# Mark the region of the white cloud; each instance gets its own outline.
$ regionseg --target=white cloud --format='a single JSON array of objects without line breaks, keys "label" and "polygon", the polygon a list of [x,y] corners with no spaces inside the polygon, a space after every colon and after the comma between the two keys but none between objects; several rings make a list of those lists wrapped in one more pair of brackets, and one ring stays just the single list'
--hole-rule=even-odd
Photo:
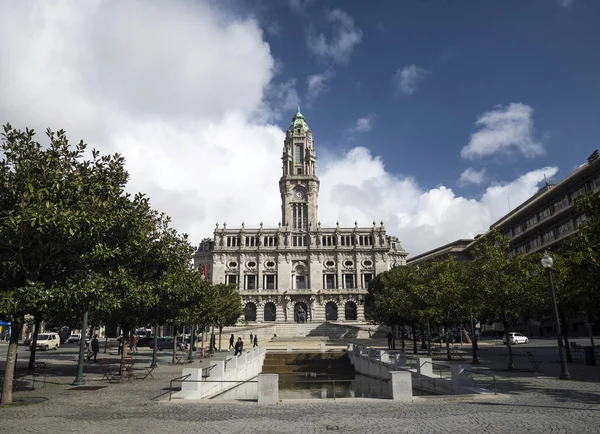
[{"label": "white cloud", "polygon": [[326,20],[332,25],[332,35],[329,39],[322,33],[318,33],[312,25],[308,30],[306,41],[308,50],[313,54],[324,59],[332,59],[335,63],[346,64],[355,48],[362,41],[362,30],[354,24],[354,19],[347,13],[339,9],[334,9],[326,13]]},{"label": "white cloud", "polygon": [[508,200],[513,208],[519,205],[538,191],[538,184],[543,181],[545,173],[549,178],[557,173],[557,168],[549,167],[529,172],[513,181],[488,187],[480,199],[468,199],[455,195],[452,189],[443,186],[429,190],[423,190],[413,178],[394,175],[385,169],[383,162],[379,157],[373,157],[367,149],[358,147],[348,152],[341,161],[330,156],[321,161],[321,187],[319,211],[323,223],[330,225],[339,220],[340,224],[350,225],[356,220],[365,227],[374,220],[383,220],[389,233],[398,235],[404,247],[410,254],[415,255],[460,238],[473,237],[488,230],[490,225],[508,212]]},{"label": "white cloud", "polygon": [[392,77],[392,83],[396,92],[406,95],[411,95],[416,92],[419,86],[428,72],[427,70],[416,65],[412,64],[398,69]]},{"label": "white cloud", "polygon": [[371,130],[372,128],[372,124],[374,120],[375,116],[373,113],[370,114],[364,117],[358,118],[355,124],[349,131],[353,133],[356,132],[367,132]]},{"label": "white cloud", "polygon": [[576,0],[557,0],[557,4],[562,8],[567,8],[571,6],[574,2]]},{"label": "white cloud", "polygon": [[461,157],[471,159],[479,158],[498,153],[509,153],[513,151],[518,151],[528,159],[545,153],[542,144],[535,138],[533,119],[533,109],[529,106],[522,103],[512,103],[505,107],[499,106],[494,110],[486,112],[477,119],[476,126],[480,129],[472,134],[469,142],[461,151]]},{"label": "white cloud", "polygon": [[459,186],[465,186],[471,184],[477,185],[481,185],[485,178],[486,170],[487,169],[483,168],[479,170],[476,170],[472,168],[468,168],[462,172],[459,178],[458,183]]},{"label": "white cloud", "polygon": [[327,90],[327,82],[336,76],[336,71],[330,68],[324,72],[320,74],[315,74],[307,77],[307,101],[312,102],[319,95]]},{"label": "white cloud", "polygon": [[[82,138],[102,152],[121,152],[125,157],[131,178],[129,190],[148,193],[153,206],[171,216],[176,229],[189,233],[193,244],[212,234],[216,222],[228,221],[230,227],[238,227],[244,220],[249,227],[277,225],[281,215],[278,185],[284,131],[264,119],[278,107],[288,107],[293,99],[293,81],[274,84],[275,63],[258,24],[250,19],[231,18],[208,3],[183,1],[153,2],[130,0],[117,2],[79,2],[41,3],[33,1],[0,2],[0,119],[19,128],[33,127],[37,130],[65,128],[73,142]],[[457,197],[450,188],[440,187],[425,192],[414,179],[386,172],[382,161],[363,148],[354,148],[344,155],[327,155],[326,149],[318,148],[321,180],[320,217],[324,225],[359,223],[368,227],[373,220],[385,222],[389,233],[399,236],[408,252],[415,254],[460,237],[474,236],[507,211],[507,196],[514,207],[534,193],[545,172],[549,177],[557,172],[552,168],[531,172],[510,183],[488,188],[480,200]],[[289,95],[271,103],[264,99],[280,88]],[[198,43],[209,38],[212,44]]]}]

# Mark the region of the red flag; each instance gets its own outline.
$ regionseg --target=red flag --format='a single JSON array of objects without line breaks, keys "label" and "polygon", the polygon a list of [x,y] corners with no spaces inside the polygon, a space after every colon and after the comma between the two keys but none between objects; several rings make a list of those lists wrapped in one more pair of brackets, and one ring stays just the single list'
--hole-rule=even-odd
[{"label": "red flag", "polygon": [[208,272],[208,266],[206,263],[203,267],[203,272],[204,278],[207,278]]}]

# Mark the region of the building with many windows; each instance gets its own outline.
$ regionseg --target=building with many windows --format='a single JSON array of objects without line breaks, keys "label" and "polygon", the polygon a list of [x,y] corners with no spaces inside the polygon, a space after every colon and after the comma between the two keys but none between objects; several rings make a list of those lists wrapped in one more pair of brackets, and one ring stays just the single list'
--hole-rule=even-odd
[{"label": "building with many windows", "polygon": [[364,321],[363,299],[374,276],[394,266],[405,264],[407,254],[396,237],[388,235],[382,221],[378,226],[374,221],[371,227],[359,227],[356,221],[354,227],[342,228],[337,224],[332,228],[322,227],[318,217],[318,198],[320,182],[317,176],[316,151],[312,133],[299,107],[286,133],[282,158],[282,176],[279,182],[282,205],[281,223],[275,228],[260,227],[251,229],[242,224],[240,228],[228,228],[226,224],[216,226],[212,237],[202,240],[195,255],[195,267],[204,270],[206,276],[214,283],[236,284],[245,306],[243,320],[251,322],[276,321],[294,322],[351,321]]},{"label": "building with many windows", "polygon": [[[511,239],[511,250],[509,255],[526,254],[547,250],[551,252],[577,231],[577,226],[587,218],[575,209],[574,202],[581,195],[591,191],[600,193],[600,160],[598,151],[595,151],[582,166],[554,185],[548,183],[529,199],[490,226],[490,231],[497,230],[505,237]],[[458,259],[467,259],[475,240],[469,239],[462,239],[411,258],[406,262],[409,266],[450,255],[454,255]],[[531,320],[523,330],[532,335],[552,334],[552,322],[542,317],[540,320]],[[569,331],[572,335],[585,334],[587,330],[584,316],[570,321]],[[476,237],[486,236],[487,233]]]}]

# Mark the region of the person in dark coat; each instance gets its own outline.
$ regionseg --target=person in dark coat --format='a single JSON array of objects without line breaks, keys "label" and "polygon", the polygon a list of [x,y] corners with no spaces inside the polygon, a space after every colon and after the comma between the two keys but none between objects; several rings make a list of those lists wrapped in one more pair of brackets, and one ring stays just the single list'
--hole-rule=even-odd
[{"label": "person in dark coat", "polygon": [[231,334],[229,341],[229,346],[228,350],[232,350],[230,349],[234,348],[234,345],[235,341],[234,334]]},{"label": "person in dark coat", "polygon": [[94,336],[91,342],[91,352],[88,356],[88,362],[93,354],[93,356],[94,360],[92,361],[96,362],[97,355],[99,351],[99,343],[97,335],[94,335]]},{"label": "person in dark coat", "polygon": [[242,353],[243,349],[243,342],[241,338],[242,337],[239,337],[235,345],[235,351],[234,355],[236,356]]},{"label": "person in dark coat", "polygon": [[388,332],[387,337],[388,346],[388,350],[392,350],[393,348],[393,336],[391,332]]},{"label": "person in dark coat", "polygon": [[254,334],[250,333],[250,341],[251,345],[253,341],[253,335]]},{"label": "person in dark coat", "polygon": [[257,340],[257,335],[254,335],[253,343],[253,347],[256,347],[258,345]]}]

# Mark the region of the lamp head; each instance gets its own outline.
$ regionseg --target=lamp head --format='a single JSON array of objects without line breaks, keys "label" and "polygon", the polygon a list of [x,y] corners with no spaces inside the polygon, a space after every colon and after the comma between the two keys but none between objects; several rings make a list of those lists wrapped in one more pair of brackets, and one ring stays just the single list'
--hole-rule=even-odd
[{"label": "lamp head", "polygon": [[542,266],[547,269],[551,269],[553,265],[553,260],[548,251],[545,251],[545,252],[542,259],[541,260]]}]

